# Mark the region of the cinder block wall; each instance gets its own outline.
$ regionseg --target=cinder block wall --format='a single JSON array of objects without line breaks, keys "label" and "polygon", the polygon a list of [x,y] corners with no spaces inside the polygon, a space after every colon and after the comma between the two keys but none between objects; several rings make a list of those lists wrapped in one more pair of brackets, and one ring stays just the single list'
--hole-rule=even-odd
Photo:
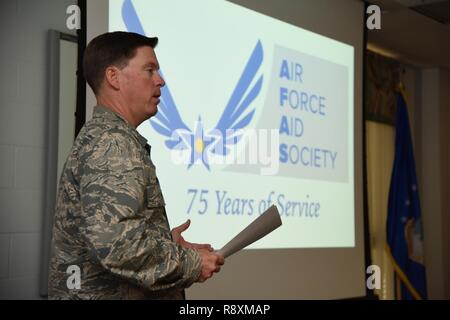
[{"label": "cinder block wall", "polygon": [[1,0],[0,5],[0,127],[0,299],[39,299],[40,260],[41,254],[41,239],[45,178],[45,165],[47,149],[46,134],[48,111],[47,101],[48,39],[48,30],[52,29],[71,34],[77,34],[66,28],[66,8],[72,4],[77,4],[77,0]]}]

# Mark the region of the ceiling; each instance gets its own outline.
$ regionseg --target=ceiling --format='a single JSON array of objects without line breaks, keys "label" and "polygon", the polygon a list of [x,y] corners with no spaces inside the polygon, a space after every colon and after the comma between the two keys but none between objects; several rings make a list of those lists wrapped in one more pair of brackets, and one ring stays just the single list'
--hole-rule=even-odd
[{"label": "ceiling", "polygon": [[445,25],[450,26],[450,0],[394,0],[397,2],[415,11],[436,21]]},{"label": "ceiling", "polygon": [[404,62],[423,67],[444,67],[450,69],[450,0],[370,0],[370,3],[375,4],[380,6],[382,12],[381,21],[381,30],[368,30],[368,46],[371,50],[376,51]]}]

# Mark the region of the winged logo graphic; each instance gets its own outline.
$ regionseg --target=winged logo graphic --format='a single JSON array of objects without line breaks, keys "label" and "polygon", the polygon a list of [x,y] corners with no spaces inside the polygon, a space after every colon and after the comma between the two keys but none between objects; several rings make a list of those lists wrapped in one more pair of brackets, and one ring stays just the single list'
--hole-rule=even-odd
[{"label": "winged logo graphic", "polygon": [[[242,131],[252,120],[256,109],[251,105],[261,90],[263,80],[263,74],[254,82],[263,60],[263,50],[261,42],[258,40],[242,73],[216,126],[211,130],[205,130],[200,115],[193,131],[182,120],[170,91],[167,83],[161,90],[161,96],[157,114],[153,117],[149,121],[154,130],[167,138],[165,142],[166,147],[172,150],[190,150],[190,159],[188,165],[188,169],[200,160],[209,171],[210,169],[208,158],[211,154],[225,156],[229,154],[231,147],[239,142],[242,135]],[[145,34],[131,0],[124,0],[122,8],[122,14],[123,20],[129,32],[133,32],[145,35]]]}]

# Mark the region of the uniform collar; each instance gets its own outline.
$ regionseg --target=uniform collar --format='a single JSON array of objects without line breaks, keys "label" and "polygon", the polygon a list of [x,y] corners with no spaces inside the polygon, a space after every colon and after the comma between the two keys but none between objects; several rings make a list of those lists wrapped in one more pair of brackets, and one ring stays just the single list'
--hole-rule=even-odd
[{"label": "uniform collar", "polygon": [[138,139],[139,142],[144,148],[147,144],[147,139],[142,136],[134,127],[129,124],[129,122],[120,115],[111,110],[110,108],[98,105],[94,107],[93,116],[94,119],[100,119],[115,123],[120,123],[125,125],[132,134],[134,136]]}]

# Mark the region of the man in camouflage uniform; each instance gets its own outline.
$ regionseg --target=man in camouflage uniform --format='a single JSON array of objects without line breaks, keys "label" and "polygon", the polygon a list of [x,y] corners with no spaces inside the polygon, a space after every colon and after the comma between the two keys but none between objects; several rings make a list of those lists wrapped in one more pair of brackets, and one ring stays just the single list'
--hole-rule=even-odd
[{"label": "man in camouflage uniform", "polygon": [[[96,95],[98,104],[94,109],[93,118],[82,128],[70,152],[60,179],[54,223],[49,282],[49,299],[151,299],[182,298],[185,289],[195,282],[203,282],[219,270],[225,259],[213,252],[209,245],[192,244],[184,240],[181,233],[189,226],[189,222],[170,231],[165,210],[165,203],[150,155],[150,147],[145,139],[135,130],[138,125],[156,113],[161,88],[165,84],[158,72],[159,66],[153,49],[157,43],[157,38],[148,38],[134,33],[114,32],[101,35],[91,41],[85,52],[83,66],[86,79]],[[80,286],[71,284],[70,265],[80,269]]]}]

